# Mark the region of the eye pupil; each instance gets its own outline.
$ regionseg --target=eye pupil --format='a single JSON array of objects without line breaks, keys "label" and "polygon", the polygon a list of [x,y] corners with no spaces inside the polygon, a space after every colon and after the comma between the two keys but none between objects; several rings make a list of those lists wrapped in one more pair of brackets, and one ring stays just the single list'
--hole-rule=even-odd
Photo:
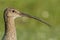
[{"label": "eye pupil", "polygon": [[15,12],[13,9],[12,12]]}]

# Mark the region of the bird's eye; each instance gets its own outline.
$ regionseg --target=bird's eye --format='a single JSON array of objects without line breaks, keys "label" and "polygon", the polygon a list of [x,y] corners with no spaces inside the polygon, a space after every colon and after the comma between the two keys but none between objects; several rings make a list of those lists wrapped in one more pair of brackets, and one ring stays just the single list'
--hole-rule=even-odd
[{"label": "bird's eye", "polygon": [[15,10],[12,10],[12,12],[15,12]]}]

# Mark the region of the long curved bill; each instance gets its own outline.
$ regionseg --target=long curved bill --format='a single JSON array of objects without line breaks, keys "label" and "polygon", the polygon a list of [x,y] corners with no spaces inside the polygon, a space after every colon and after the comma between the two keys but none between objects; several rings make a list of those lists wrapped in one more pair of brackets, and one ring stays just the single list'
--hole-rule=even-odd
[{"label": "long curved bill", "polygon": [[37,17],[26,14],[25,13],[21,13],[20,15],[25,16],[31,18],[32,18],[45,24],[49,26],[50,28],[51,26],[51,25],[42,19]]}]

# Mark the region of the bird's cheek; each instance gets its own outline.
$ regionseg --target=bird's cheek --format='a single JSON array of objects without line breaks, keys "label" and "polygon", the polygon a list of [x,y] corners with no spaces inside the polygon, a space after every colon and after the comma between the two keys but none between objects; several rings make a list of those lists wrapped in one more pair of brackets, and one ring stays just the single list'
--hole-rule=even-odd
[{"label": "bird's cheek", "polygon": [[13,15],[10,13],[7,14],[8,17],[12,17]]},{"label": "bird's cheek", "polygon": [[19,15],[15,15],[14,14],[13,19],[19,18],[17,17],[22,17]]}]

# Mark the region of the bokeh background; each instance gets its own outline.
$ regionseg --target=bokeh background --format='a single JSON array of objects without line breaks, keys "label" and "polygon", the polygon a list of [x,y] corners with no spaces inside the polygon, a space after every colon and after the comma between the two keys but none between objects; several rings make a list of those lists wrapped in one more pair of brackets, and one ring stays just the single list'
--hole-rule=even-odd
[{"label": "bokeh background", "polygon": [[60,0],[0,0],[0,40],[1,40],[2,36],[3,38],[4,30],[4,22],[3,17],[4,9],[8,7],[12,7],[13,8],[18,9],[18,10],[31,15],[36,16],[43,19],[48,22],[48,23],[52,25],[52,27],[48,27],[48,26],[40,22],[33,19],[24,17],[25,18],[17,18],[15,21],[17,33],[17,39],[20,40],[60,40]]}]

